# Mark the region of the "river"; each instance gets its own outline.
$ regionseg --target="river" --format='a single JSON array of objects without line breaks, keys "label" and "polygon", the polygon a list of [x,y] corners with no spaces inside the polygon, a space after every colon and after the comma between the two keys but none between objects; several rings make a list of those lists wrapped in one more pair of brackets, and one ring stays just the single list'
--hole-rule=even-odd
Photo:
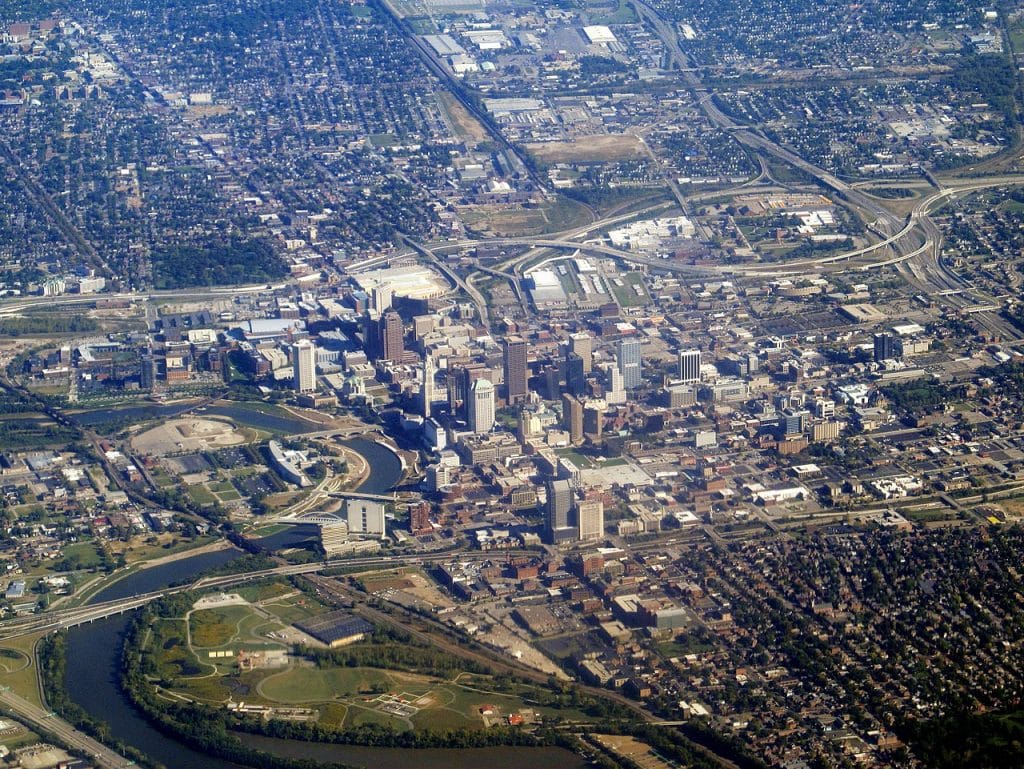
[{"label": "river", "polygon": [[[122,693],[119,683],[120,649],[130,615],[118,615],[76,628],[68,632],[66,685],[70,697],[93,716],[109,724],[111,735],[172,769],[242,769],[239,765],[204,755],[159,732],[135,710]],[[246,736],[253,746],[284,756],[312,757],[326,761],[345,762],[380,769],[475,769],[480,766],[497,766],[506,769],[577,769],[584,764],[570,751],[554,748],[528,748],[427,749],[419,750],[328,745],[286,740],[269,740]],[[155,590],[188,578],[197,573],[226,563],[239,556],[238,550],[225,550],[199,555],[139,571],[109,586],[91,599],[93,603]],[[369,493],[385,493],[401,479],[401,465],[394,453],[370,440],[355,439],[345,443],[366,457],[372,473],[358,489]],[[262,540],[266,545],[287,546],[292,542],[279,534]]]}]

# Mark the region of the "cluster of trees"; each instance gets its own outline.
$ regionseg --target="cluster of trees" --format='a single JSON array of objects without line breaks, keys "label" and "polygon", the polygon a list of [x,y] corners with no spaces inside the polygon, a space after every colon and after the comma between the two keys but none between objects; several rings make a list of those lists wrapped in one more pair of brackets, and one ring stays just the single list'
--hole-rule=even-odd
[{"label": "cluster of trees", "polygon": [[1024,711],[1017,710],[1006,713],[958,713],[925,722],[906,721],[898,730],[924,764],[933,769],[959,769],[963,767],[976,767],[980,769],[1024,766]]},{"label": "cluster of trees", "polygon": [[1008,122],[1015,122],[1017,113],[1016,98],[1017,74],[1009,59],[998,54],[963,55],[959,65],[950,76],[951,85],[960,92],[974,92],[1000,111]]},{"label": "cluster of trees", "polygon": [[923,412],[938,408],[953,398],[953,394],[948,386],[926,379],[919,379],[908,382],[894,383],[880,388],[880,392],[898,409],[911,412]]},{"label": "cluster of trees", "polygon": [[48,314],[17,317],[8,317],[0,320],[0,335],[16,337],[27,334],[51,334],[58,333],[91,332],[96,330],[100,327],[95,319],[82,315],[73,315]]},{"label": "cluster of trees", "polygon": [[181,245],[169,246],[155,250],[151,256],[154,279],[154,286],[158,289],[169,289],[193,286],[228,285],[274,280],[283,277],[287,270],[284,263],[267,242],[260,240],[246,240],[234,236],[222,241],[212,241],[202,245]]},{"label": "cluster of trees", "polygon": [[367,644],[361,643],[335,649],[318,649],[303,647],[297,650],[321,668],[348,667],[370,667],[406,671],[446,678],[461,672],[466,672],[486,675],[491,672],[489,668],[471,660],[459,658],[436,648],[417,643],[412,637],[407,635],[402,639],[387,631],[378,630]]}]

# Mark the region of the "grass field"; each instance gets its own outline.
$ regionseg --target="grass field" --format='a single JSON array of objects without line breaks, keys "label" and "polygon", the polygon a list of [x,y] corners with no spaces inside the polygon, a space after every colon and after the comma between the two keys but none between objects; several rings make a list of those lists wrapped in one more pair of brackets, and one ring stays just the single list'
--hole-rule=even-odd
[{"label": "grass field", "polygon": [[234,593],[251,602],[257,602],[266,600],[284,595],[292,592],[296,589],[289,584],[277,581],[273,582],[255,585],[248,585],[233,589]]},{"label": "grass field", "polygon": [[[393,690],[393,682],[385,671],[372,668],[338,668],[323,670],[312,668],[296,667],[266,678],[259,687],[260,693],[268,699],[285,704],[295,704],[321,702],[339,697],[350,697],[387,692]],[[429,687],[429,679],[425,679],[424,686]]]},{"label": "grass field", "polygon": [[43,705],[39,689],[34,654],[35,643],[45,634],[41,633],[9,640],[0,644],[0,686],[10,687],[13,692],[29,701],[42,707]]},{"label": "grass field", "polygon": [[561,231],[588,224],[593,220],[588,209],[578,202],[562,197],[555,201],[535,207],[509,206],[479,206],[463,210],[462,215],[466,225],[482,232],[505,237],[528,236]]},{"label": "grass field", "polygon": [[188,494],[197,505],[211,505],[217,502],[217,498],[203,485],[193,485],[188,488]]},{"label": "grass field", "polygon": [[189,621],[192,645],[199,648],[211,648],[224,646],[235,637],[240,624],[246,617],[250,616],[250,612],[247,608],[239,606],[227,606],[222,608],[197,610],[191,614]]},{"label": "grass field", "polygon": [[635,11],[632,6],[622,0],[618,0],[615,8],[607,11],[602,7],[588,8],[590,12],[590,23],[598,25],[610,25],[635,23],[637,19]]},{"label": "grass field", "polygon": [[86,569],[98,567],[102,562],[94,542],[88,542],[80,542],[69,545],[64,548],[64,558],[69,561],[77,564],[77,568]]}]

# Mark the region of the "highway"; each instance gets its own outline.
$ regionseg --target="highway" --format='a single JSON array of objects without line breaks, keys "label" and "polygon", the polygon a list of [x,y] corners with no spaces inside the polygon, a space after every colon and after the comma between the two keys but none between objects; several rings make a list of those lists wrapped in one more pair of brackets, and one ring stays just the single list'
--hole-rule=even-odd
[{"label": "highway", "polygon": [[81,732],[56,715],[44,710],[7,689],[2,689],[0,693],[0,704],[20,720],[35,726],[44,733],[49,732],[57,738],[67,747],[82,751],[91,757],[91,760],[104,769],[119,769],[123,767],[133,766],[135,763],[118,754],[91,737]]},{"label": "highway", "polygon": [[17,314],[38,307],[67,306],[81,304],[92,304],[99,300],[118,300],[141,301],[151,300],[166,301],[178,300],[187,302],[228,297],[238,294],[275,290],[286,287],[287,283],[268,284],[261,283],[219,288],[182,290],[157,290],[142,292],[128,292],[44,297],[4,298],[0,311],[0,316]]},{"label": "highway", "polygon": [[207,577],[188,584],[83,606],[50,611],[42,614],[17,617],[0,621],[0,641],[32,634],[64,629],[137,609],[161,597],[191,590],[225,588],[267,577],[310,574],[335,568],[421,565],[425,563],[445,562],[457,557],[462,560],[485,560],[493,556],[488,553],[466,553],[455,551],[446,551],[441,553],[412,556],[377,556],[339,559],[294,565],[290,564],[246,573]]}]

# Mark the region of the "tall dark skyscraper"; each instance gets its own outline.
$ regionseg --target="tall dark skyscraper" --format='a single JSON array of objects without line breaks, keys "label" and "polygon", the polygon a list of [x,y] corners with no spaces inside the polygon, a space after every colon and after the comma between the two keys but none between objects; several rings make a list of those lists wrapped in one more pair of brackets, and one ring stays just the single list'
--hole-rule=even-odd
[{"label": "tall dark skyscraper", "polygon": [[551,479],[547,484],[547,502],[545,512],[545,527],[548,541],[552,543],[558,543],[574,540],[579,536],[572,519],[573,503],[574,499],[572,487],[570,481],[562,479],[556,480]]},{"label": "tall dark skyscraper", "polygon": [[527,340],[519,336],[511,336],[506,339],[504,354],[504,374],[508,403],[518,403],[527,399],[528,390]]},{"label": "tall dark skyscraper", "polygon": [[397,312],[390,310],[383,314],[379,322],[380,344],[380,359],[396,362],[400,362],[404,353],[404,329],[402,320]]},{"label": "tall dark skyscraper", "polygon": [[898,357],[896,348],[895,339],[890,333],[878,333],[874,335],[874,343],[873,358],[877,362],[894,359]]},{"label": "tall dark skyscraper", "polygon": [[566,360],[566,388],[568,392],[574,395],[582,395],[586,387],[586,376],[584,359],[577,353],[571,351],[567,351]]}]

